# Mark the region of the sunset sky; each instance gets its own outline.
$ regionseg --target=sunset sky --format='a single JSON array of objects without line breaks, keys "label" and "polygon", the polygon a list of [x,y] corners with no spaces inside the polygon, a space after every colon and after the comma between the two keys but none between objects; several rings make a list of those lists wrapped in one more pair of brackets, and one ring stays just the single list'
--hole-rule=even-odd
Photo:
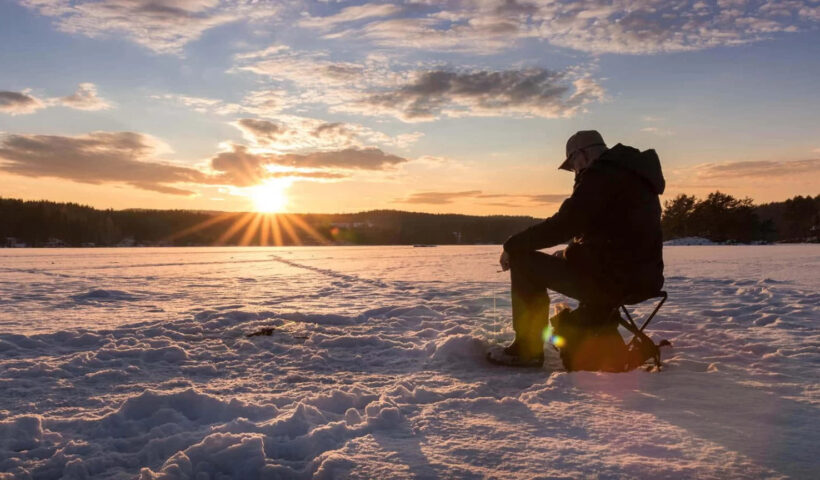
[{"label": "sunset sky", "polygon": [[0,13],[0,197],[77,202],[103,208],[183,208],[213,210],[285,209],[291,212],[349,212],[383,208],[418,211],[548,216],[572,190],[572,174],[558,170],[567,137],[579,129],[598,129],[611,147],[618,142],[659,152],[668,184],[666,199],[683,192],[703,196],[714,189],[764,202],[820,193],[820,0],[472,1],[429,1],[392,3],[186,0],[1,0]]}]

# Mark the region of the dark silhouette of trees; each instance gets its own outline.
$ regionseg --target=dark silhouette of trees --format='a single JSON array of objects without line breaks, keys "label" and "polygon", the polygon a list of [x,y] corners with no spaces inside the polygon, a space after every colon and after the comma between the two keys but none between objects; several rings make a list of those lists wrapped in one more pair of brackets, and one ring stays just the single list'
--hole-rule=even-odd
[{"label": "dark silhouette of trees", "polygon": [[679,194],[675,199],[664,201],[664,210],[662,220],[662,225],[664,238],[677,238],[691,236],[695,234],[689,231],[692,227],[690,219],[694,211],[697,201],[696,197],[683,194]]},{"label": "dark silhouette of trees", "polygon": [[788,200],[785,203],[783,216],[786,224],[786,232],[789,237],[797,239],[811,236],[814,228],[814,235],[816,235],[817,226],[820,225],[820,195],[816,198],[798,196]]},{"label": "dark silhouette of trees", "polygon": [[738,242],[745,243],[757,241],[816,241],[819,218],[820,195],[814,198],[797,196],[787,201],[755,206],[750,198],[739,199],[719,191],[711,193],[703,200],[699,200],[695,197],[683,194],[665,202],[662,223],[665,240],[689,236],[698,236],[717,242]]},{"label": "dark silhouette of trees", "polygon": [[[234,213],[180,210],[100,210],[72,203],[61,203],[0,198],[0,246],[10,243],[8,237],[35,247],[63,243],[68,246],[133,244],[140,245],[238,245],[244,237],[244,228],[225,238],[226,231],[246,217],[247,213]],[[288,214],[292,224],[303,223],[317,233],[320,239],[300,231],[298,243],[305,244],[395,245],[402,244],[500,244],[511,235],[539,221],[529,216],[474,216],[451,214],[433,214],[384,210],[345,214]],[[715,191],[702,200],[683,194],[665,202],[662,223],[665,239],[698,236],[721,242],[786,241],[816,241],[820,231],[820,197],[798,196],[785,201],[756,206],[748,198],[740,199]],[[244,240],[251,245],[261,244],[265,236],[258,232]],[[298,242],[283,232],[281,238],[283,245],[294,245]],[[273,235],[267,235],[267,245],[273,242]]]},{"label": "dark silhouette of trees", "polygon": [[[232,225],[240,223],[247,213],[232,213],[177,210],[100,210],[75,204],[40,201],[27,201],[0,198],[0,245],[4,245],[8,236],[31,246],[44,246],[52,239],[58,239],[70,246],[94,245],[109,246],[120,244],[153,245],[238,245],[244,236],[245,229],[240,229],[227,238],[222,238]],[[485,217],[447,214],[432,214],[383,210],[347,214],[289,214],[285,216],[299,235],[298,242],[283,229],[281,239],[283,245],[328,243],[336,244],[375,245],[402,244],[499,244],[513,234],[537,222],[535,218],[523,216],[489,216]],[[299,227],[300,222],[306,224],[322,238],[322,242]],[[250,245],[259,245],[262,240],[261,232],[257,232],[248,239]],[[266,244],[273,244],[273,236],[268,234]]]},{"label": "dark silhouette of trees", "polygon": [[733,241],[738,242],[748,242],[760,239],[759,230],[759,219],[755,211],[751,198],[737,199],[730,195],[719,192],[713,192],[708,195],[706,199],[695,204],[692,214],[692,223],[698,227],[698,235],[717,242]]}]

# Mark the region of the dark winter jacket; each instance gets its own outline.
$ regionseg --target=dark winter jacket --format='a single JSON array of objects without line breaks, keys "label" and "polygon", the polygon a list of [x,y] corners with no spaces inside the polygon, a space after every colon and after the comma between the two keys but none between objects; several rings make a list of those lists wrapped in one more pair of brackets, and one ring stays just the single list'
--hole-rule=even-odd
[{"label": "dark winter jacket", "polygon": [[658,196],[663,193],[665,186],[659,159],[654,150],[641,151],[619,144],[605,152],[577,176],[572,194],[552,217],[510,237],[504,244],[504,249],[510,253],[537,250],[557,245],[571,240],[565,254],[568,261],[612,286],[619,296],[646,296],[659,290],[663,283],[662,239],[660,222],[661,208]]}]

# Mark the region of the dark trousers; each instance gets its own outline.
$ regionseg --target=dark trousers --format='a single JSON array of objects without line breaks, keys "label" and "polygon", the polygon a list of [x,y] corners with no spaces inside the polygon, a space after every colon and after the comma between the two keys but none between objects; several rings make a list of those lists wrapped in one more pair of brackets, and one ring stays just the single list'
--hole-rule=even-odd
[{"label": "dark trousers", "polygon": [[516,343],[523,349],[521,353],[527,355],[540,355],[543,351],[542,331],[547,327],[550,301],[547,290],[552,290],[575,299],[596,311],[600,309],[602,313],[610,311],[614,306],[608,295],[606,282],[586,269],[568,262],[561,251],[551,255],[536,251],[529,252],[515,252],[510,255],[513,325],[516,336]]}]

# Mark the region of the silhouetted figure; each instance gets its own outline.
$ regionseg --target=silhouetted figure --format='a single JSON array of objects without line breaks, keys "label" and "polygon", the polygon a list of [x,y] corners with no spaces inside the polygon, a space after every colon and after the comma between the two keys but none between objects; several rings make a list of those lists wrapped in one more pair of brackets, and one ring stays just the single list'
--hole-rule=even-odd
[{"label": "silhouetted figure", "polygon": [[[543,333],[547,325],[550,300],[547,288],[580,301],[579,309],[573,312],[572,325],[561,325],[566,336],[564,348],[576,358],[562,360],[569,369],[607,370],[609,365],[622,365],[626,351],[617,329],[619,317],[616,308],[628,297],[648,298],[663,286],[663,273],[660,195],[666,187],[658,157],[654,150],[641,151],[620,144],[608,149],[601,135],[595,130],[577,132],[567,142],[566,159],[558,168],[575,172],[575,184],[572,194],[552,217],[512,236],[505,243],[500,262],[503,270],[511,269],[512,306],[515,341],[501,352],[492,352],[489,360],[513,366],[541,366],[543,362]],[[550,256],[538,250],[569,242],[567,248]],[[585,345],[573,344],[580,337],[585,337]],[[560,316],[569,319],[568,311]]]}]

